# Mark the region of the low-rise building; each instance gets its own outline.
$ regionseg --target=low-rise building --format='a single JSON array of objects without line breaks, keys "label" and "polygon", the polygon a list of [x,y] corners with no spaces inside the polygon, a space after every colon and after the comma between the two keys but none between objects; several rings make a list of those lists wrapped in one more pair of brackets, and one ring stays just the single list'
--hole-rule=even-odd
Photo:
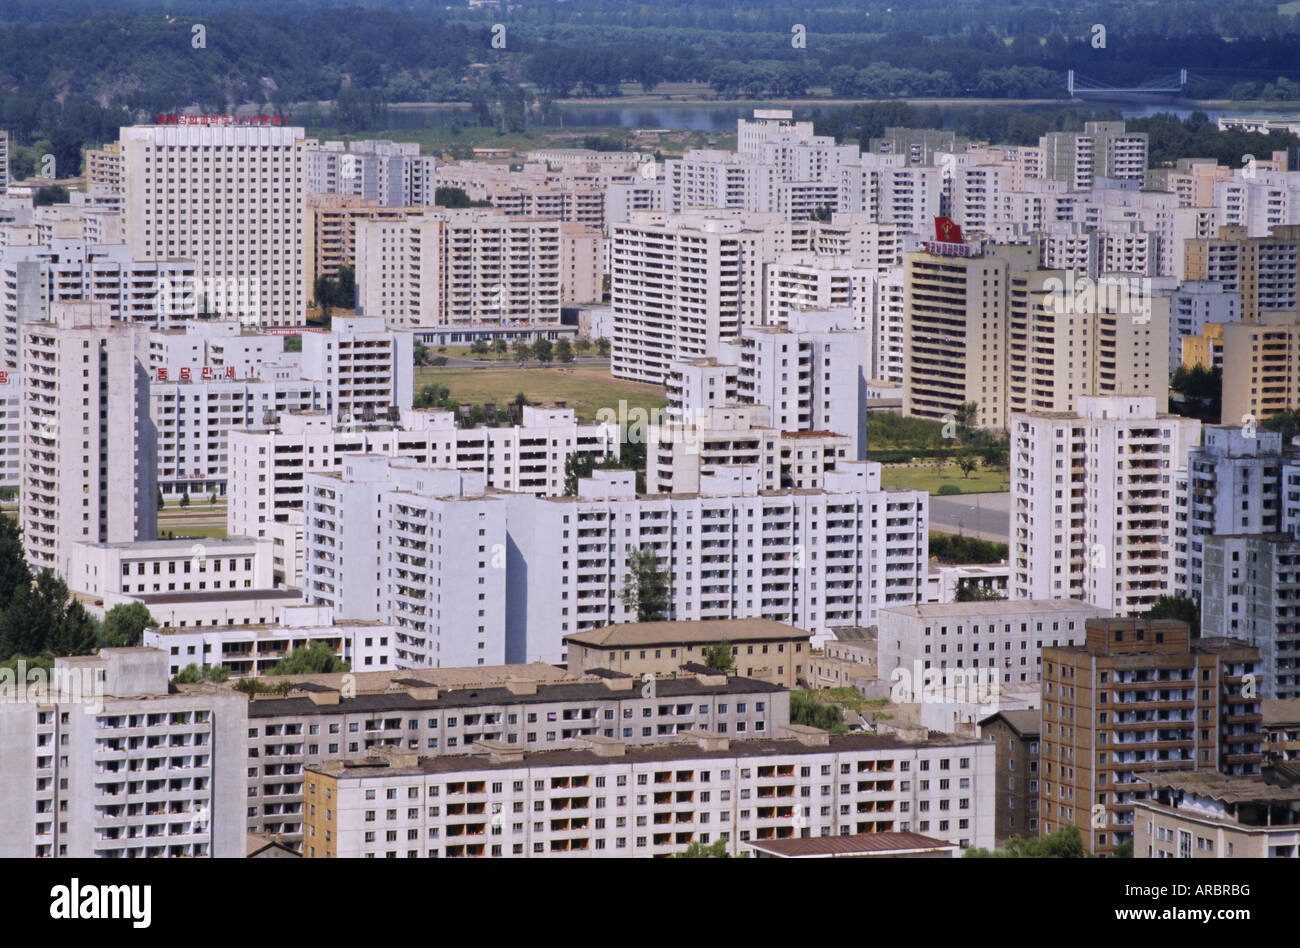
[{"label": "low-rise building", "polygon": [[636,746],[672,743],[679,735],[699,731],[743,738],[773,736],[789,719],[789,694],[784,688],[752,679],[711,674],[680,674],[647,683],[626,675],[575,676],[552,666],[536,664],[401,672],[388,675],[365,673],[290,677],[291,690],[286,696],[262,695],[249,703],[249,758],[256,771],[249,782],[249,831],[275,832],[294,844],[302,838],[302,770],[334,759],[362,763],[375,753],[417,753],[427,757],[468,754],[482,740],[527,752],[573,749],[586,739],[617,741]]},{"label": "low-rise building", "polygon": [[725,644],[730,650],[735,674],[792,687],[807,679],[811,633],[792,626],[760,618],[707,621],[635,622],[611,625],[565,636],[568,667],[579,673],[602,668],[637,677],[672,674],[688,663],[706,664],[709,651]]},{"label": "low-rise building", "polygon": [[333,761],[304,769],[305,855],[309,858],[448,857],[641,857],[677,855],[696,842],[708,845],[720,839],[734,856],[750,841],[913,831],[964,847],[992,845],[992,746],[983,741],[935,740],[914,743],[868,734],[833,736],[809,727],[787,726],[776,739],[731,742],[722,735],[698,732],[675,744],[633,748],[617,741],[587,737],[583,749],[530,753],[496,742],[481,743],[474,754],[438,757],[395,752],[355,762]]},{"label": "low-rise building", "polygon": [[1141,858],[1300,858],[1300,785],[1294,773],[1247,776],[1227,776],[1219,773],[1170,771],[1143,776],[1147,796],[1134,804],[1133,856]]}]

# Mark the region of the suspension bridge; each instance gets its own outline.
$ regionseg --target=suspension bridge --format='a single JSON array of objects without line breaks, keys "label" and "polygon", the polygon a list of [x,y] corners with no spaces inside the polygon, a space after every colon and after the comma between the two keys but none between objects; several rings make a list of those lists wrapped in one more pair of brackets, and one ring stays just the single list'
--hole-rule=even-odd
[{"label": "suspension bridge", "polygon": [[1184,68],[1175,73],[1158,77],[1136,86],[1121,87],[1108,84],[1083,75],[1072,69],[1066,73],[1066,88],[1072,99],[1093,98],[1120,98],[1158,95],[1173,96],[1181,95],[1190,78],[1195,78]]}]

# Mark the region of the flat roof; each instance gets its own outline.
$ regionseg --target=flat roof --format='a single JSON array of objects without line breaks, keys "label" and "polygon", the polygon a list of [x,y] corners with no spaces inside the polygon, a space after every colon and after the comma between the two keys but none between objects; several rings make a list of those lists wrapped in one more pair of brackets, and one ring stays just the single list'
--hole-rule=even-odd
[{"label": "flat roof", "polygon": [[[360,694],[350,698],[341,697],[337,705],[317,705],[308,697],[262,698],[250,702],[248,712],[249,719],[273,717],[329,714],[372,713],[566,702],[583,702],[599,700],[640,697],[639,689],[613,690],[602,681],[574,681],[554,683],[538,683],[536,693],[517,693],[504,686],[450,689],[440,692],[438,698],[416,698],[407,691]],[[710,684],[691,678],[657,679],[655,683],[656,699],[693,698],[708,695],[762,695],[785,691],[785,687],[749,678],[729,677],[724,684]],[[395,679],[405,687],[436,687],[417,679]],[[314,690],[327,690],[315,685]]]},{"label": "flat roof", "polygon": [[[244,590],[221,590],[174,593],[123,593],[117,594],[145,603],[154,603],[159,605],[204,602],[229,602],[267,599],[286,600],[290,599],[301,600],[303,592],[299,589],[248,589]],[[209,627],[193,626],[194,631],[201,630]],[[229,627],[212,626],[211,629],[218,630]]]},{"label": "flat roof", "polygon": [[1261,703],[1261,710],[1264,726],[1274,725],[1293,724],[1300,723],[1300,697],[1290,699],[1264,699]]},{"label": "flat roof", "polygon": [[1082,601],[1065,599],[1037,599],[1033,600],[991,600],[971,602],[937,603],[927,603],[905,606],[882,608],[880,612],[936,619],[972,615],[992,617],[1023,614],[1038,615],[1062,614],[1083,611],[1091,612],[1099,617],[1107,615],[1107,610]]},{"label": "flat roof", "polygon": [[610,625],[565,636],[564,641],[592,647],[635,647],[659,644],[714,644],[721,641],[778,640],[810,638],[811,632],[771,620],[759,618],[744,619],[638,622]]},{"label": "flat roof", "polygon": [[772,855],[787,858],[843,857],[861,855],[876,855],[958,849],[956,844],[911,832],[884,832],[834,836],[747,841],[750,847]]},{"label": "flat roof", "polygon": [[901,751],[922,747],[978,748],[987,742],[930,731],[925,741],[905,741],[891,735],[880,735],[861,732],[829,736],[827,745],[806,744],[796,739],[751,739],[729,742],[726,750],[702,748],[689,732],[679,737],[680,743],[635,746],[627,745],[623,755],[611,757],[584,750],[560,750],[523,752],[504,760],[494,760],[488,755],[470,753],[419,758],[414,765],[389,766],[387,758],[380,756],[359,760],[328,760],[303,770],[336,777],[418,776],[471,771],[516,769],[521,767],[596,766],[613,763],[659,763],[726,758],[805,755],[872,750]]},{"label": "flat roof", "polygon": [[1258,775],[1229,776],[1215,771],[1165,771],[1139,775],[1139,780],[1156,788],[1173,790],[1205,797],[1228,804],[1271,803],[1300,803],[1300,787],[1287,787],[1267,783]]}]

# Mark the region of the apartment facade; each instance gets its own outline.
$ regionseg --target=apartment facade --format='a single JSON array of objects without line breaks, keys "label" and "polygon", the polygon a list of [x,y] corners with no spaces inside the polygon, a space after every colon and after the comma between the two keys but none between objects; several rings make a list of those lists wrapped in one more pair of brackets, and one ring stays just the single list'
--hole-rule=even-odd
[{"label": "apartment facade", "polygon": [[524,753],[489,743],[480,754],[438,758],[388,754],[365,767],[345,767],[334,761],[306,770],[304,855],[309,858],[588,857],[648,857],[677,855],[694,842],[722,841],[734,856],[745,841],[919,831],[964,847],[992,845],[992,747],[984,742],[936,742],[914,744],[872,735],[831,736],[789,725],[776,740],[734,741],[707,733],[671,746],[640,748],[591,739],[583,750]]},{"label": "apartment facade", "polygon": [[228,532],[232,535],[267,536],[271,524],[285,521],[290,511],[302,508],[304,475],[317,471],[338,471],[348,454],[375,454],[483,474],[490,489],[557,495],[565,493],[565,459],[573,453],[598,461],[617,456],[620,448],[618,427],[608,424],[583,425],[576,422],[574,410],[523,406],[518,426],[458,428],[451,412],[403,409],[396,423],[338,425],[323,413],[292,413],[280,416],[277,424],[252,426],[231,433]]},{"label": "apartment facade", "polygon": [[1144,776],[1156,771],[1219,771],[1229,775],[1258,774],[1262,760],[1260,697],[1241,683],[1259,670],[1259,651],[1238,640],[1191,638],[1187,624],[1172,620],[1100,619],[1087,621],[1084,645],[1043,649],[1041,829],[1045,835],[1070,824],[1078,829],[1089,853],[1112,856],[1125,842],[1135,842],[1135,803],[1146,796]]},{"label": "apartment facade", "polygon": [[291,843],[300,844],[303,832],[303,771],[331,760],[364,761],[376,753],[417,753],[429,757],[470,754],[479,741],[493,742],[527,752],[572,749],[588,738],[619,740],[633,746],[672,744],[693,731],[759,738],[774,735],[788,720],[788,693],[778,686],[739,677],[682,675],[656,680],[653,689],[627,676],[575,680],[541,681],[491,673],[523,671],[519,665],[486,670],[479,680],[449,681],[432,671],[385,676],[390,684],[382,690],[362,686],[359,677],[355,694],[340,695],[340,675],[328,676],[330,683],[310,682],[286,697],[250,701],[249,757],[256,774],[250,779],[249,832],[276,832]]},{"label": "apartment facade", "polygon": [[1189,450],[1200,442],[1200,421],[1157,413],[1153,398],[1112,398],[1082,397],[1074,413],[1033,412],[1011,416],[1011,594],[1014,599],[1070,598],[1103,608],[1118,616],[1142,614],[1162,595],[1175,595],[1187,582],[1186,464]]},{"label": "apartment facade", "polygon": [[136,261],[193,259],[204,289],[216,311],[257,325],[298,326],[306,322],[304,129],[284,126],[152,126],[123,127],[120,140],[123,166],[125,235]]},{"label": "apartment facade", "polygon": [[1039,835],[1041,712],[1037,710],[1003,710],[979,721],[980,735],[995,747],[994,781],[997,797],[995,816],[995,837],[1000,846],[1013,837],[1032,839]]},{"label": "apartment facade", "polygon": [[61,576],[68,577],[75,543],[114,542],[154,539],[157,529],[156,469],[156,438],[148,410],[148,333],[144,327],[113,321],[104,303],[55,303],[51,321],[27,323],[21,329],[21,451],[20,514],[27,560],[34,570],[48,568]]},{"label": "apartment facade", "polygon": [[54,681],[64,690],[53,700],[0,702],[0,755],[5,762],[0,781],[5,806],[0,811],[0,855],[6,858],[243,858],[246,794],[247,700],[241,695],[212,689],[189,694],[169,694],[166,655],[157,649],[101,649],[97,655],[55,659]]},{"label": "apartment facade", "polygon": [[358,315],[383,317],[391,328],[415,330],[447,325],[500,327],[559,322],[562,276],[560,221],[508,216],[495,209],[435,210],[400,220],[367,220],[358,224],[356,240],[356,272]]},{"label": "apartment facade", "polygon": [[1004,684],[1042,681],[1042,648],[1082,644],[1086,619],[1107,615],[1105,610],[1080,602],[1068,600],[1008,600],[975,602],[929,603],[884,609],[880,612],[877,651],[880,676],[887,679],[896,669],[934,671],[936,681],[947,678],[947,670],[985,669],[985,674]]}]

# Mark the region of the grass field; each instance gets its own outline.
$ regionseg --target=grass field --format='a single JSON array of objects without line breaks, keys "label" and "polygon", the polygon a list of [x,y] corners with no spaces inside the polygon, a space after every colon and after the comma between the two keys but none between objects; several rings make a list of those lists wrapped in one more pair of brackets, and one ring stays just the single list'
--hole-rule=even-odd
[{"label": "grass field", "polygon": [[620,399],[626,401],[628,410],[639,407],[648,410],[662,408],[666,401],[662,388],[653,385],[611,379],[607,367],[602,365],[577,365],[565,367],[535,368],[508,367],[479,369],[467,368],[423,368],[416,371],[415,391],[432,382],[449,388],[450,399],[463,403],[492,403],[504,406],[522,391],[531,402],[548,405],[561,401],[575,410],[579,420],[594,421],[598,409],[607,407],[618,412]]},{"label": "grass field", "polygon": [[958,487],[962,493],[1002,492],[1009,489],[1009,476],[1007,471],[998,469],[988,471],[981,469],[972,472],[969,477],[963,477],[959,466],[949,463],[940,472],[930,465],[885,465],[882,471],[882,486],[888,488],[924,490],[936,495],[940,486],[947,484]]}]

